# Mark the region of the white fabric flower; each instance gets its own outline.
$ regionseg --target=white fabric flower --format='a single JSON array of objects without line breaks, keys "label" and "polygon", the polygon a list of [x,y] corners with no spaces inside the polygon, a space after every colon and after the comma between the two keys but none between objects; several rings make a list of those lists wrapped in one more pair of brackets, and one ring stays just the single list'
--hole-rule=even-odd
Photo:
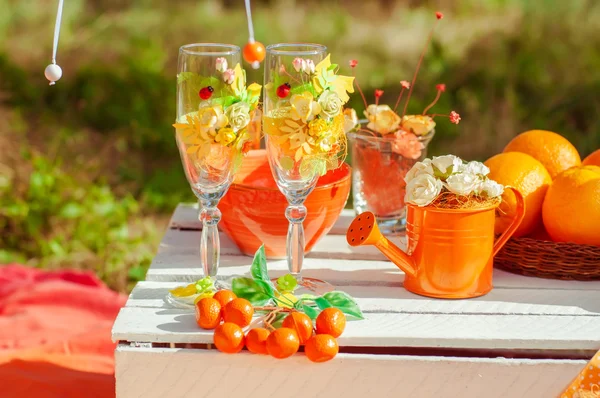
[{"label": "white fabric flower", "polygon": [[449,190],[456,195],[460,195],[467,196],[479,189],[481,183],[481,179],[477,175],[469,173],[463,172],[464,173],[453,174],[448,177],[446,181],[446,185]]},{"label": "white fabric flower", "polygon": [[235,71],[232,69],[228,69],[223,72],[223,79],[225,83],[229,85],[234,83],[235,77]]},{"label": "white fabric flower", "polygon": [[482,163],[480,162],[472,161],[463,166],[463,171],[465,172],[473,174],[486,176],[490,173],[490,169]]},{"label": "white fabric flower", "polygon": [[413,204],[421,207],[426,206],[433,202],[441,192],[443,185],[440,180],[428,174],[420,174],[409,182],[406,187],[405,202]]},{"label": "white fabric flower", "polygon": [[296,72],[303,72],[305,71],[307,67],[307,64],[306,60],[298,57],[293,60],[292,65],[294,68]]},{"label": "white fabric flower", "polygon": [[222,73],[226,71],[228,67],[228,63],[226,59],[222,57],[220,57],[216,59],[216,70]]},{"label": "white fabric flower", "polygon": [[344,118],[344,132],[347,133],[353,130],[357,127],[359,123],[356,111],[352,108],[348,108],[343,110]]},{"label": "white fabric flower", "polygon": [[411,132],[418,136],[422,136],[427,134],[433,130],[436,124],[431,117],[423,115],[407,115],[402,118],[401,124],[402,128],[406,131]]},{"label": "white fabric flower", "polygon": [[456,156],[452,155],[445,155],[443,156],[433,157],[432,161],[432,165],[445,177],[446,177],[453,173],[457,173],[462,171],[463,164],[461,159]]},{"label": "white fabric flower", "polygon": [[369,121],[367,128],[383,135],[395,132],[399,127],[401,119],[388,105],[380,105],[370,104],[364,112],[364,114]]},{"label": "white fabric flower", "polygon": [[332,118],[340,114],[343,108],[343,104],[340,98],[336,92],[329,90],[325,90],[319,97],[318,102],[321,107],[321,111],[326,117]]},{"label": "white fabric flower", "polygon": [[232,129],[236,132],[242,129],[248,125],[250,121],[250,114],[249,116],[250,107],[248,103],[244,102],[238,102],[226,108],[226,114]]},{"label": "white fabric flower", "polygon": [[308,74],[313,74],[315,71],[315,65],[313,61],[314,60],[308,59],[306,61],[306,67],[305,72]]},{"label": "white fabric flower", "polygon": [[486,180],[482,182],[480,186],[480,190],[481,192],[486,194],[489,198],[494,198],[500,196],[504,191],[504,186],[500,184],[495,181],[488,179],[486,179]]},{"label": "white fabric flower", "polygon": [[418,176],[424,174],[433,175],[433,169],[431,165],[431,159],[425,159],[421,162],[417,162],[407,173],[404,178],[405,182],[408,183],[413,179]]}]

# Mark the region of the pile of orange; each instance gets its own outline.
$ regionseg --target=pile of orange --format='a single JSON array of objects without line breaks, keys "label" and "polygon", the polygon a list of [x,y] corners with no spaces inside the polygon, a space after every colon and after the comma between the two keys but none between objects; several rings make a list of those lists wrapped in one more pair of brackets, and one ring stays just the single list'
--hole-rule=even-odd
[{"label": "pile of orange", "polygon": [[304,352],[308,359],[314,362],[324,362],[330,360],[336,356],[339,350],[337,339],[345,330],[346,318],[343,312],[336,308],[327,308],[318,314],[314,327],[312,320],[305,313],[291,310],[283,320],[282,327],[271,331],[265,328],[259,327],[251,328],[245,335],[243,329],[251,324],[255,309],[247,299],[239,298],[232,292],[228,290],[220,290],[211,298],[203,298],[196,303],[196,319],[199,326],[204,329],[214,329],[214,343],[217,349],[225,353],[238,353],[245,347],[251,352],[257,354],[267,354],[279,359],[287,358],[299,351],[300,347],[304,345]]},{"label": "pile of orange", "polygon": [[[576,148],[565,138],[558,134],[542,130],[532,130],[523,133],[511,140],[502,153],[494,156],[484,163],[490,168],[489,177],[501,184],[518,189],[524,196],[526,207],[525,216],[514,237],[528,236],[540,239],[600,246],[600,148],[582,161]],[[496,224],[497,233],[503,232],[510,223],[515,211],[516,199],[512,192],[506,191],[503,195],[503,202],[500,207],[501,216]]]}]

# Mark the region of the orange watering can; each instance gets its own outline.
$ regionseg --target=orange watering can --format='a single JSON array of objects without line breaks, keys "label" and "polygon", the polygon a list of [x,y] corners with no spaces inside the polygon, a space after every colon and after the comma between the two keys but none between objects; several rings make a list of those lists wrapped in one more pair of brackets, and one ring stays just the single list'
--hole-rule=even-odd
[{"label": "orange watering can", "polygon": [[376,223],[374,214],[370,212],[362,213],[353,220],[347,232],[347,241],[351,246],[374,245],[387,257],[406,274],[404,284],[407,290],[420,295],[438,298],[450,298],[454,299],[475,297],[487,294],[492,288],[493,258],[516,230],[523,219],[525,208],[523,197],[517,189],[506,187],[514,192],[516,199],[516,209],[512,222],[500,237],[495,241],[494,229],[496,205],[484,208],[470,209],[445,209],[430,207],[420,207],[407,203],[407,221],[406,225],[407,251],[403,251],[382,235]]}]

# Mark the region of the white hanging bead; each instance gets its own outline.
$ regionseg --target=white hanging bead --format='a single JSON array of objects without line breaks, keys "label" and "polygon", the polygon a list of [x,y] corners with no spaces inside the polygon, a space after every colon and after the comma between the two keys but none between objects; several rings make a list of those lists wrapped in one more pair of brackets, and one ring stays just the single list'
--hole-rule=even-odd
[{"label": "white hanging bead", "polygon": [[54,85],[56,81],[58,81],[62,76],[62,70],[59,65],[53,64],[49,64],[46,68],[44,73],[46,78],[50,81],[49,85]]}]

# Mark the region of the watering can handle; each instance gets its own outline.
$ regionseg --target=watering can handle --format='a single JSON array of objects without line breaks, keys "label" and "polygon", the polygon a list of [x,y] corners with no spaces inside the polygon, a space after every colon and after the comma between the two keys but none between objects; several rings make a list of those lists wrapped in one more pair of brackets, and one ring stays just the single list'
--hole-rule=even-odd
[{"label": "watering can handle", "polygon": [[524,199],[521,193],[516,189],[512,187],[506,187],[504,188],[512,190],[515,195],[516,199],[516,208],[515,215],[512,222],[509,226],[498,239],[495,243],[493,249],[493,256],[495,256],[498,252],[505,244],[508,240],[514,233],[520,225],[524,217],[525,211],[525,204]]}]

